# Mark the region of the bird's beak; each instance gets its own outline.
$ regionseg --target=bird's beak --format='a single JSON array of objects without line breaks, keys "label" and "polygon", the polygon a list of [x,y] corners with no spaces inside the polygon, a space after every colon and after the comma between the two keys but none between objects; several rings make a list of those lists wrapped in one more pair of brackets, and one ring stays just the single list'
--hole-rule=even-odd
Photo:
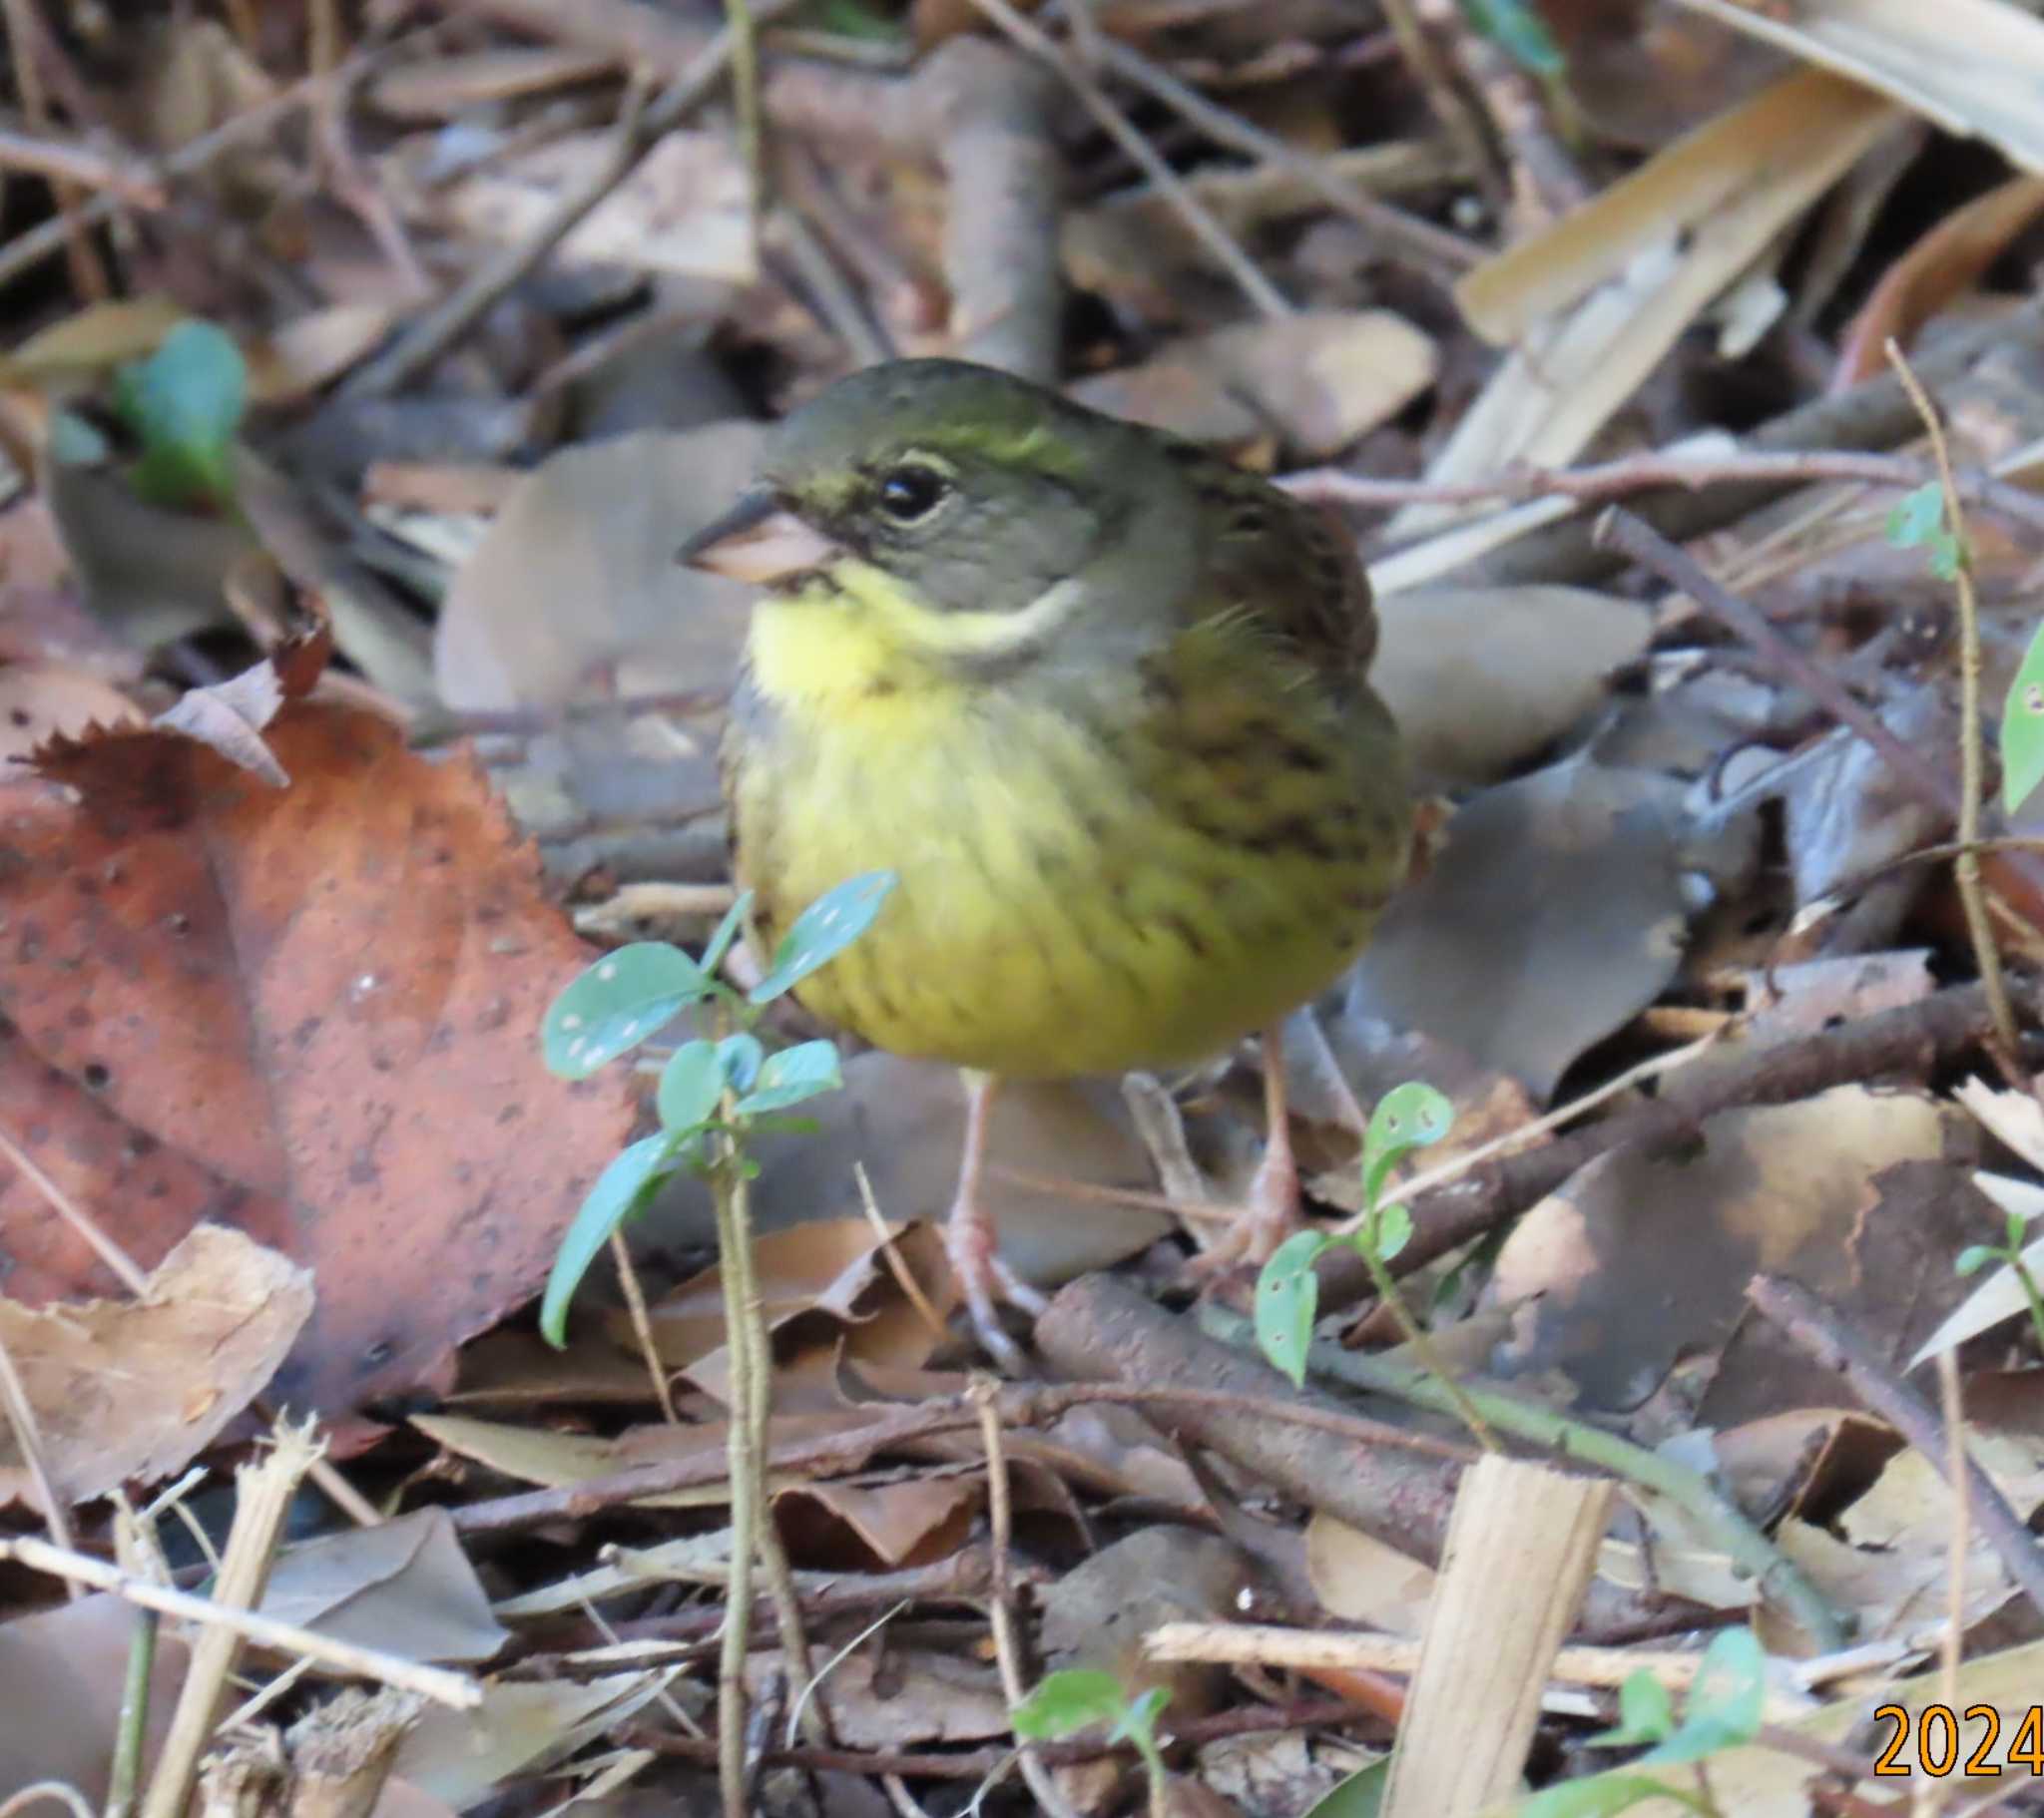
[{"label": "bird's beak", "polygon": [[677,562],[755,585],[772,584],[815,569],[841,552],[841,547],[782,506],[771,490],[757,486],[748,490],[731,510],[689,538],[677,553]]}]

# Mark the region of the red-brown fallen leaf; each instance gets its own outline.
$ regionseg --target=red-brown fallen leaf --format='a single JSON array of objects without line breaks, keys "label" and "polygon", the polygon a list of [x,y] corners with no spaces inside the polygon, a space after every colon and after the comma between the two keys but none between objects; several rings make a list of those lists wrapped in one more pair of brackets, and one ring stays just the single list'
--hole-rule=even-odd
[{"label": "red-brown fallen leaf", "polygon": [[[536,1291],[582,1192],[626,1136],[632,1110],[621,1075],[567,1088],[541,1071],[535,1037],[544,1005],[585,954],[540,889],[538,868],[470,759],[427,762],[384,720],[330,703],[291,702],[264,733],[292,782],[279,791],[195,742],[163,731],[90,743],[65,774],[78,796],[42,780],[0,787],[0,1116],[51,1177],[147,1267],[204,1217],[234,1224],[314,1269],[318,1309],[272,1386],[276,1399],[333,1414],[435,1378],[457,1344]],[[21,1178],[0,1182],[0,1258],[12,1297],[33,1305],[114,1286],[85,1245]]]}]

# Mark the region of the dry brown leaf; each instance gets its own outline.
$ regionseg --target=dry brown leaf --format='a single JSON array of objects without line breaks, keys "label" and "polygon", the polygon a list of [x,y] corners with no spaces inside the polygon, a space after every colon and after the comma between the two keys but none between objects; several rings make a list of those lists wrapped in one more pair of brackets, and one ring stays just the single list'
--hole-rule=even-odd
[{"label": "dry brown leaf", "polygon": [[1698,1419],[1717,1428],[1822,1400],[1834,1380],[1762,1323],[1746,1318],[1745,1286],[1757,1269],[1789,1273],[1832,1301],[1865,1337],[1899,1365],[1962,1291],[1949,1259],[1989,1222],[1960,1165],[1972,1132],[1955,1110],[1919,1095],[1845,1086],[1796,1104],[1727,1112],[1704,1122],[1700,1153],[1614,1151],[1589,1164],[1521,1221],[1500,1253],[1491,1293],[1501,1305],[1520,1308],[1520,1336],[1497,1361],[1513,1370],[1563,1369],[1580,1389],[1582,1406],[1610,1412],[1636,1408],[1655,1392],[1680,1357],[1704,1362],[1724,1347]]},{"label": "dry brown leaf", "polygon": [[[756,1245],[764,1316],[779,1354],[793,1365],[806,1353],[822,1363],[822,1405],[835,1405],[834,1373],[839,1357],[861,1364],[919,1369],[948,1338],[943,1323],[959,1298],[938,1231],[922,1223],[896,1232],[892,1242],[895,1261],[918,1284],[929,1307],[929,1315],[908,1296],[885,1257],[873,1226],[862,1217],[805,1223],[760,1236]],[[722,1271],[713,1265],[649,1309],[656,1345],[664,1362],[721,1402],[729,1396]],[[780,1372],[777,1405],[792,1412],[805,1402],[786,1393],[802,1371]],[[631,1342],[631,1322],[614,1313],[609,1326],[615,1342]]]},{"label": "dry brown leaf", "polygon": [[144,714],[127,695],[92,671],[67,665],[15,663],[0,669],[0,761],[26,758],[41,744],[60,736],[79,737],[94,725],[109,727],[142,723]]},{"label": "dry brown leaf", "polygon": [[[99,1300],[32,1312],[13,1300],[0,1300],[0,1336],[21,1376],[40,1429],[42,1458],[58,1493],[72,1504],[92,1500],[128,1481],[149,1483],[173,1474],[195,1457],[265,1388],[313,1311],[311,1273],[237,1231],[212,1223],[197,1226],[164,1257],[139,1300]],[[0,1426],[0,1503],[39,1500],[11,1426]]]},{"label": "dry brown leaf", "polygon": [[459,1811],[467,1811],[517,1776],[529,1776],[617,1728],[657,1696],[681,1668],[656,1671],[615,1673],[581,1683],[564,1680],[485,1680],[483,1704],[474,1710],[458,1711],[430,1703],[400,1745],[392,1778]]},{"label": "dry brown leaf", "polygon": [[[993,1664],[921,1647],[866,1644],[833,1663],[828,1683],[831,1723],[841,1747],[896,1750],[934,1744],[979,1742],[1011,1735],[1011,1721]],[[755,1650],[746,1666],[749,1692],[757,1699],[781,1665],[776,1654]]]},{"label": "dry brown leaf", "polygon": [[[292,702],[265,733],[293,785],[273,790],[194,742],[161,731],[77,750],[64,771],[80,798],[42,781],[11,785],[0,903],[14,934],[0,958],[0,999],[11,1033],[0,1055],[13,1129],[55,1180],[145,1265],[161,1257],[203,1216],[229,1221],[315,1270],[319,1306],[276,1382],[278,1399],[334,1413],[446,1373],[452,1347],[536,1291],[582,1192],[626,1137],[632,1111],[622,1079],[562,1086],[541,1072],[534,1035],[545,1003],[584,958],[471,763],[421,759],[387,721],[331,705]],[[0,1241],[16,1260],[12,1291],[34,1305],[97,1287],[104,1277],[86,1246],[17,1178],[0,1187]]]},{"label": "dry brown leaf", "polygon": [[[122,1688],[140,1617],[133,1604],[111,1594],[96,1594],[0,1624],[0,1786],[12,1793],[41,1781],[63,1781],[79,1788],[96,1809],[105,1796],[122,1706]],[[189,1642],[167,1623],[157,1636],[148,1707],[147,1759],[153,1759],[167,1729],[188,1662]]]},{"label": "dry brown leaf", "polygon": [[1346,1014],[1433,1036],[1487,1067],[1512,1075],[1543,1101],[1578,1055],[1652,1002],[1679,968],[1690,906],[1683,876],[1717,859],[1702,849],[1688,825],[1679,781],[1641,770],[1614,771],[1573,759],[1482,793],[1455,814],[1430,871],[1395,898],[1351,978]]},{"label": "dry brown leaf", "polygon": [[1306,1565],[1313,1591],[1328,1614],[1390,1633],[1414,1636],[1422,1634],[1437,1576],[1432,1568],[1321,1511],[1310,1516],[1305,1533]]},{"label": "dry brown leaf", "polygon": [[1642,654],[1654,630],[1649,615],[1635,603],[1580,588],[1529,586],[1489,588],[1424,587],[1399,591],[1377,602],[1380,644],[1370,678],[1397,718],[1416,769],[1427,783],[1443,787],[1493,783],[1547,747],[1604,697],[1608,674]]},{"label": "dry brown leaf", "polygon": [[1304,313],[1278,320],[1244,324],[1178,342],[1171,351],[1143,364],[1090,378],[1071,388],[1071,395],[1088,406],[1198,439],[1232,446],[1274,435],[1303,459],[1333,453],[1398,412],[1432,385],[1438,361],[1433,339],[1390,310]]},{"label": "dry brown leaf", "polygon": [[485,1661],[499,1650],[509,1634],[491,1615],[489,1599],[459,1544],[447,1510],[430,1507],[372,1527],[352,1529],[286,1549],[276,1559],[264,1589],[258,1613],[338,1639],[418,1661]]},{"label": "dry brown leaf", "polygon": [[983,1477],[976,1473],[969,1476],[924,1475],[878,1484],[814,1483],[783,1490],[771,1504],[790,1554],[808,1565],[829,1569],[895,1569],[928,1563],[952,1554],[967,1541],[985,1496]]}]

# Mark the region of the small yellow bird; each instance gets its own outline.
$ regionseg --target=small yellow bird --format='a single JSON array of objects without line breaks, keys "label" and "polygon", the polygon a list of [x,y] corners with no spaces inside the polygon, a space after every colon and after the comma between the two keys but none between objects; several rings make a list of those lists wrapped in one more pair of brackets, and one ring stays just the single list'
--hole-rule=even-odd
[{"label": "small yellow bird", "polygon": [[798,990],[806,1008],[883,1049],[961,1067],[969,1092],[963,1166],[948,1224],[949,1251],[979,1338],[1005,1362],[1017,1353],[995,1318],[996,1295],[1032,1311],[1044,1301],[1000,1261],[979,1185],[996,1080],[1069,1077],[1194,1063],[1262,1029],[1271,1129],[1248,1206],[1203,1265],[1265,1258],[1298,1217],[1278,1026],[1351,964],[1407,868],[1411,794],[1396,725],[1365,680],[1376,637],[1369,593],[1346,538],[1314,509],[1180,438],[1096,413],[1002,372],[944,359],[889,362],[845,378],[775,427],[754,486],[681,551],[684,561],[761,586],[723,760],[739,883],[755,892],[756,948],[766,952],[803,906],[853,875],[888,868],[900,879],[872,928]]}]

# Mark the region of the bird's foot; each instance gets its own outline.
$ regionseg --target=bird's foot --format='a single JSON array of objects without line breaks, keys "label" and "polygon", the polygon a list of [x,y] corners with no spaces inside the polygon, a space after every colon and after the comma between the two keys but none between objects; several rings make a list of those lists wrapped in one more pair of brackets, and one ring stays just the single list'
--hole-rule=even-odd
[{"label": "bird's foot", "polygon": [[1297,1167],[1288,1142],[1271,1143],[1253,1178],[1247,1198],[1233,1220],[1209,1249],[1188,1260],[1181,1272],[1182,1280],[1205,1287],[1239,1266],[1262,1267],[1285,1239],[1303,1226],[1301,1185]]},{"label": "bird's foot", "polygon": [[974,1200],[954,1205],[946,1226],[947,1256],[964,1298],[975,1335],[988,1354],[1011,1375],[1027,1374],[1022,1352],[1000,1323],[997,1307],[1002,1300],[1035,1318],[1048,1309],[1048,1298],[1016,1274],[998,1255],[996,1231],[990,1217]]}]

